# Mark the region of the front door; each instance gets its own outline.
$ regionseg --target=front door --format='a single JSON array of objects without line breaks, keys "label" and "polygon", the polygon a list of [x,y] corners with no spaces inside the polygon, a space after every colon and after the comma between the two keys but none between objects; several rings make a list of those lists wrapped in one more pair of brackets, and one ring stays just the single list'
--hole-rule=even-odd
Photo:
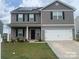
[{"label": "front door", "polygon": [[31,30],[31,39],[35,39],[35,30]]}]

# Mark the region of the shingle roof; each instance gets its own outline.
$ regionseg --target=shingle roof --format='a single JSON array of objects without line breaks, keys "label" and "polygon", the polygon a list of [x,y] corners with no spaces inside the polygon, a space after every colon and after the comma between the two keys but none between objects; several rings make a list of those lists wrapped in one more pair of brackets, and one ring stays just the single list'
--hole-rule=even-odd
[{"label": "shingle roof", "polygon": [[12,11],[11,12],[11,13],[20,12],[39,12],[42,7],[20,7],[16,9]]},{"label": "shingle roof", "polygon": [[42,7],[21,7],[17,10],[33,10],[37,9],[37,10],[41,8]]}]

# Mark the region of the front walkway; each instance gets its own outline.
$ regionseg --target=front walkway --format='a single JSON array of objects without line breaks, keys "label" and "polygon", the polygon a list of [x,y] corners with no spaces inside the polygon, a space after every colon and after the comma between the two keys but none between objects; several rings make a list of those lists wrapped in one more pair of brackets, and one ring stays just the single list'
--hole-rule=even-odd
[{"label": "front walkway", "polygon": [[50,47],[55,53],[59,58],[60,59],[79,59],[79,42],[73,41],[49,41],[47,42]]}]

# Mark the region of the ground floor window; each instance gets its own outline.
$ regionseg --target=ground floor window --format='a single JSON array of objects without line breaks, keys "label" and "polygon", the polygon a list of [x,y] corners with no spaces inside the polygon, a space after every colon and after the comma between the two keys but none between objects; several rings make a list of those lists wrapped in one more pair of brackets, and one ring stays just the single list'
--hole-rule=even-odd
[{"label": "ground floor window", "polygon": [[16,29],[16,37],[24,37],[24,29]]}]

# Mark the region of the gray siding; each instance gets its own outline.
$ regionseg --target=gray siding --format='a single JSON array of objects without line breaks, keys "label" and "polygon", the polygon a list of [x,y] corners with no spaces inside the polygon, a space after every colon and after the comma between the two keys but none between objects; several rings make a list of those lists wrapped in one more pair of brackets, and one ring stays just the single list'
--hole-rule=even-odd
[{"label": "gray siding", "polygon": [[25,20],[24,22],[20,22],[16,21],[16,14],[18,13],[12,13],[11,16],[11,23],[19,23],[17,24],[22,23],[30,24],[33,23],[31,24],[35,23],[33,24],[37,23],[40,24],[41,22],[41,14],[39,13],[36,14],[36,21],[31,22],[29,18],[29,21]]},{"label": "gray siding", "polygon": [[45,32],[41,27],[41,40],[43,40],[44,42],[45,38]]},{"label": "gray siding", "polygon": [[17,22],[16,21],[16,14],[11,14],[11,23]]},{"label": "gray siding", "polygon": [[75,30],[74,28],[72,33],[73,35],[73,39],[75,40],[76,39],[75,36],[76,32],[75,34]]},{"label": "gray siding", "polygon": [[11,39],[15,39],[16,37],[16,30],[13,28],[11,28]]},{"label": "gray siding", "polygon": [[58,19],[53,19],[51,20],[50,16],[51,18],[50,13],[52,11],[42,11],[42,24],[74,24],[73,11],[64,11],[64,18],[66,19],[62,20],[64,19],[60,19],[56,20]]}]

